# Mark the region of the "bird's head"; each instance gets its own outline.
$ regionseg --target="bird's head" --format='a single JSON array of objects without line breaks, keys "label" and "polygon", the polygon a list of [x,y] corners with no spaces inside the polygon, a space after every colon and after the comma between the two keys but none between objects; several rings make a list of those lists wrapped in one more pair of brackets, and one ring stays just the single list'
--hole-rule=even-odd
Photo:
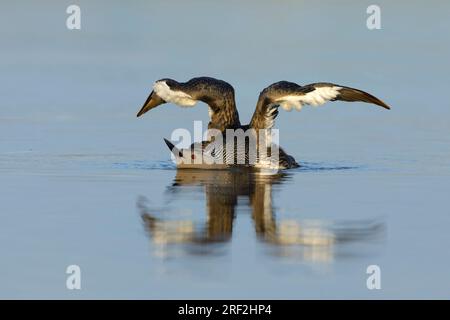
[{"label": "bird's head", "polygon": [[143,106],[137,115],[139,117],[148,111],[164,103],[173,103],[179,106],[184,107],[191,107],[195,105],[197,101],[195,94],[191,95],[192,88],[190,88],[188,84],[178,82],[174,80],[166,78],[166,79],[157,80],[153,86],[153,90],[150,95],[145,102]]},{"label": "bird's head", "polygon": [[194,161],[198,159],[202,159],[202,154],[201,150],[194,150],[190,148],[186,149],[178,149],[172,142],[167,139],[163,139],[168,147],[174,156],[175,157],[175,161],[178,166],[184,164],[184,165],[193,163]]},{"label": "bird's head", "polygon": [[153,86],[153,90],[141,109],[137,115],[138,117],[159,105],[166,103],[173,103],[179,106],[186,107],[191,107],[195,105],[197,101],[195,97],[187,92],[190,92],[189,87],[186,86],[186,83],[180,83],[174,80],[166,78],[156,81]]},{"label": "bird's head", "polygon": [[204,152],[203,148],[196,148],[178,149],[172,142],[167,139],[163,139],[172,153],[174,157],[175,162],[178,168],[202,168],[217,169],[226,167],[226,165],[220,163],[216,163],[216,158],[208,152]]}]

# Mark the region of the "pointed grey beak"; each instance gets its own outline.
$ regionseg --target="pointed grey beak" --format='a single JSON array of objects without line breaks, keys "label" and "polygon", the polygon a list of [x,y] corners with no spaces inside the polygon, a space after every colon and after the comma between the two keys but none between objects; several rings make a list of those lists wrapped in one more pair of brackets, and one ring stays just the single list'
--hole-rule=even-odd
[{"label": "pointed grey beak", "polygon": [[175,145],[169,141],[170,140],[164,138],[164,140],[167,145],[172,153],[176,156],[183,157],[183,155],[182,151],[181,151],[175,147]]},{"label": "pointed grey beak", "polygon": [[165,101],[152,91],[151,93],[140,110],[137,114],[137,117],[139,117],[150,110],[160,105],[165,103]]}]

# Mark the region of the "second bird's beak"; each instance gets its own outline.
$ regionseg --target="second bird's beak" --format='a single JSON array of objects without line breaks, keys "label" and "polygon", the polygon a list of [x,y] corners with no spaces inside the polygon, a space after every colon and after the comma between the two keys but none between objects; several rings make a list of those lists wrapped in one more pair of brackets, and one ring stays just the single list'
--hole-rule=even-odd
[{"label": "second bird's beak", "polygon": [[172,142],[164,138],[164,140],[167,145],[172,153],[176,156],[183,157],[183,152],[177,148],[175,146]]},{"label": "second bird's beak", "polygon": [[164,103],[165,103],[165,101],[152,91],[143,106],[140,110],[137,115],[137,117],[139,117],[148,111]]}]

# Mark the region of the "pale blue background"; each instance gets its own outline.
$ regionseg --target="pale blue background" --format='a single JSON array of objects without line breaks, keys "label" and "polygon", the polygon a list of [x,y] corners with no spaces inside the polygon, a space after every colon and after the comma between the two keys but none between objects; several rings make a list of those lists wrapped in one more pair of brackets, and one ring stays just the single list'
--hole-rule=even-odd
[{"label": "pale blue background", "polygon": [[[449,36],[449,1],[376,1],[382,7],[382,30],[370,31],[366,28],[366,8],[374,1],[226,1],[220,3],[205,1],[75,1],[82,8],[82,30],[66,30],[66,8],[72,1],[32,1],[2,2],[0,17],[0,298],[365,298],[450,298],[450,217],[449,200],[450,175]],[[232,239],[215,255],[192,255],[180,247],[177,254],[162,258],[144,229],[136,204],[141,195],[153,205],[165,208],[168,189],[176,173],[168,161],[170,155],[162,140],[176,128],[191,128],[194,120],[208,121],[206,106],[200,104],[192,109],[180,109],[173,105],[160,106],[140,119],[134,118],[157,78],[170,77],[183,81],[202,74],[222,78],[234,85],[242,122],[249,121],[259,92],[273,81],[288,80],[303,84],[324,80],[367,90],[391,104],[391,112],[361,103],[331,103],[318,109],[306,108],[300,113],[281,111],[276,124],[280,131],[282,145],[301,162],[310,163],[310,170],[291,171],[289,180],[273,188],[273,201],[279,213],[298,220],[336,221],[378,219],[387,227],[379,240],[337,247],[329,262],[308,261],[297,256],[278,256],[270,253],[271,247],[257,240],[245,200],[238,205]],[[170,198],[172,209],[191,212],[198,220],[205,219],[205,199],[201,188]],[[82,291],[70,291],[65,288],[65,268],[72,263],[82,267]],[[369,291],[366,287],[366,268],[371,263],[382,267],[382,291]]]}]

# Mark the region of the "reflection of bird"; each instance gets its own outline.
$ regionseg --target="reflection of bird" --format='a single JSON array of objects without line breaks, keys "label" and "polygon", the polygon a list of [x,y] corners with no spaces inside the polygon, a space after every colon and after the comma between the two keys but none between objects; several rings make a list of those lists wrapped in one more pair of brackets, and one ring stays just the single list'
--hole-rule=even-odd
[{"label": "reflection of bird", "polygon": [[[244,168],[237,171],[224,170],[220,171],[202,170],[179,170],[170,189],[174,193],[181,189],[196,186],[204,187],[206,202],[207,214],[206,225],[201,229],[190,227],[191,235],[182,238],[182,242],[201,243],[223,242],[229,240],[232,234],[232,228],[239,196],[250,198],[252,205],[252,215],[256,222],[257,231],[274,229],[265,225],[273,222],[271,203],[271,185],[283,180],[283,175],[270,175],[257,177],[254,172]],[[177,242],[180,237],[180,226],[189,226],[189,222],[185,221],[179,224],[173,221],[162,222],[146,210],[142,210],[143,218],[149,231],[154,235],[161,234],[161,230],[166,229],[166,242]],[[271,217],[263,218],[264,214]],[[140,204],[141,209],[146,208]],[[266,207],[266,211],[261,209]]]},{"label": "reflection of bird", "polygon": [[[210,121],[207,128],[216,131],[225,138],[225,130],[230,129],[238,129],[249,130],[256,138],[256,148],[261,145],[261,150],[267,145],[260,142],[261,138],[257,135],[260,130],[268,131],[272,128],[280,106],[284,109],[289,111],[293,109],[299,110],[305,105],[319,106],[329,101],[360,101],[378,105],[386,109],[391,109],[384,102],[366,92],[356,89],[330,83],[315,83],[303,86],[291,82],[281,81],[273,84],[264,89],[260,94],[257,103],[256,108],[249,125],[241,125],[236,107],[233,87],[224,81],[208,77],[198,77],[183,83],[170,79],[162,79],[155,82],[153,90],[137,115],[138,117],[161,104],[168,103],[173,103],[183,107],[192,107],[199,101],[206,103],[209,107]],[[218,159],[231,161],[225,161],[226,166],[234,164],[257,166],[266,166],[267,162],[260,161],[259,148],[254,162],[250,161],[253,149],[249,142],[244,142],[245,146],[242,152],[245,161],[241,162],[235,161],[239,154],[236,148],[229,151],[224,147],[217,153],[217,146],[207,151],[207,147],[213,139],[198,144],[199,148],[194,148],[196,144],[192,145],[190,149],[178,150],[170,142],[166,141],[172,151],[178,160],[178,164],[188,164],[200,168],[217,163]],[[286,153],[282,149],[277,147],[278,155],[277,168],[282,169],[298,167],[297,161]],[[272,158],[274,145],[268,141],[266,154]],[[206,160],[201,162],[191,161],[198,158]],[[234,137],[232,141],[224,141],[235,144]]]},{"label": "reflection of bird", "polygon": [[178,170],[173,185],[168,189],[173,194],[194,187],[202,187],[206,198],[206,219],[200,228],[193,220],[186,220],[164,219],[160,218],[163,214],[167,217],[166,209],[151,209],[140,199],[138,204],[144,224],[152,240],[157,244],[163,245],[170,244],[188,244],[193,245],[223,243],[232,239],[233,227],[236,216],[239,212],[250,212],[254,223],[255,232],[259,239],[266,243],[281,248],[292,246],[299,246],[308,250],[307,254],[323,258],[330,259],[331,250],[336,243],[347,242],[356,242],[376,236],[383,227],[382,223],[375,221],[359,221],[353,222],[331,223],[318,220],[314,221],[290,219],[284,219],[277,217],[272,200],[272,187],[281,184],[289,178],[285,173],[273,175],[261,175],[249,169],[243,168],[236,170]]}]

